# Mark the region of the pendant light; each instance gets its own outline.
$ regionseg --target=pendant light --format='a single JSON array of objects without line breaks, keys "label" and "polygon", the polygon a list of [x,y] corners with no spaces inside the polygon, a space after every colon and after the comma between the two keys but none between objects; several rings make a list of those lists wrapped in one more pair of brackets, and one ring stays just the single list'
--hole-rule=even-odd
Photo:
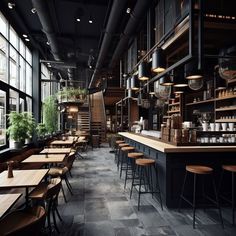
[{"label": "pendant light", "polygon": [[154,82],[154,87],[155,95],[157,98],[164,99],[168,99],[170,95],[171,90],[171,86],[164,86],[160,85],[159,81],[155,81],[157,82]]},{"label": "pendant light", "polygon": [[173,92],[175,94],[183,94],[184,93],[184,89],[186,88],[182,87],[174,87]]},{"label": "pendant light", "polygon": [[142,81],[145,81],[149,79],[148,72],[148,66],[146,61],[143,61],[139,64],[138,69],[138,79]]},{"label": "pendant light", "polygon": [[174,77],[168,74],[164,75],[164,76],[160,78],[159,83],[161,86],[169,86],[174,85],[173,78]]},{"label": "pendant light", "polygon": [[148,83],[148,86],[147,87],[149,95],[154,96],[155,94],[154,87],[154,83]]},{"label": "pendant light", "polygon": [[198,68],[198,64],[196,60],[193,60],[186,64],[185,65],[185,76],[188,81],[188,85],[190,89],[195,90],[195,91],[200,89],[202,88],[204,83],[202,73],[202,71]]},{"label": "pendant light", "polygon": [[188,87],[188,83],[184,82],[186,81],[184,77],[184,68],[182,67],[178,68],[177,67],[174,71],[174,87],[182,88],[187,87]]},{"label": "pendant light", "polygon": [[132,90],[137,90],[135,91],[139,90],[140,87],[138,77],[137,75],[133,75],[131,78],[131,82],[130,85]]},{"label": "pendant light", "polygon": [[152,71],[156,73],[160,73],[164,71],[166,68],[166,62],[164,52],[162,49],[162,48],[159,47],[153,52],[152,57]]}]

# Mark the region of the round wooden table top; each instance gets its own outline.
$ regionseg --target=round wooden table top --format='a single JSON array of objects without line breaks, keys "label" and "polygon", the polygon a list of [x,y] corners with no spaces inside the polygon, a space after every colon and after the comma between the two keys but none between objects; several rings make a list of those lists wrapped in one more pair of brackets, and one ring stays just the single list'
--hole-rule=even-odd
[{"label": "round wooden table top", "polygon": [[210,167],[198,165],[187,165],[186,168],[187,171],[195,174],[211,174],[213,171],[214,170]]}]

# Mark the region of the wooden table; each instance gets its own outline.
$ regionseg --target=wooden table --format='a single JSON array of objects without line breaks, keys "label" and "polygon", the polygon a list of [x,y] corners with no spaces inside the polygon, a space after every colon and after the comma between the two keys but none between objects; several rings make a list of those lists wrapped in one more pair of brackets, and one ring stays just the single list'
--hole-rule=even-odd
[{"label": "wooden table", "polygon": [[23,194],[19,193],[15,193],[17,194],[0,194],[0,218],[11,208],[20,197]]},{"label": "wooden table", "polygon": [[60,140],[53,140],[55,141],[51,142],[51,145],[56,146],[72,146],[72,145],[74,142],[74,140],[64,140],[66,141]]},{"label": "wooden table", "polygon": [[62,163],[66,155],[67,154],[36,154],[32,155],[27,158],[23,161],[21,162],[24,163],[42,163],[46,164],[55,163]]},{"label": "wooden table", "polygon": [[13,170],[13,178],[9,178],[7,177],[8,173],[8,171],[6,170],[1,173],[0,174],[0,189],[3,188],[25,188],[26,190],[25,196],[26,200],[26,205],[28,205],[28,199],[29,191],[29,187],[36,187],[42,180],[49,170],[47,169],[36,169],[34,170]]},{"label": "wooden table", "polygon": [[71,150],[70,148],[47,148],[43,149],[40,153],[41,154],[69,154]]}]

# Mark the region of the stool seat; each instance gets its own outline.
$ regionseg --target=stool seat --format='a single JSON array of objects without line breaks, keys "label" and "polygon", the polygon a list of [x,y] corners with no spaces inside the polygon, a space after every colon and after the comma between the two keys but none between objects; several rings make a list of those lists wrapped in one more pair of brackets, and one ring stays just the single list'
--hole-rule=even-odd
[{"label": "stool seat", "polygon": [[195,165],[187,165],[186,167],[186,171],[197,174],[211,174],[213,171],[213,169],[209,167],[205,166]]},{"label": "stool seat", "polygon": [[132,153],[128,153],[128,157],[131,158],[139,158],[143,156],[143,153],[135,152],[130,152]]},{"label": "stool seat", "polygon": [[236,172],[236,165],[224,165],[221,167],[225,170],[232,172]]},{"label": "stool seat", "polygon": [[117,140],[116,143],[117,144],[125,143],[125,141],[121,140]]},{"label": "stool seat", "polygon": [[127,146],[128,146],[130,145],[126,143],[123,143],[119,144],[120,149],[121,148]]},{"label": "stool seat", "polygon": [[135,150],[135,148],[130,146],[126,146],[128,147],[122,147],[121,150],[124,151],[130,151]]},{"label": "stool seat", "polygon": [[155,163],[155,160],[151,159],[137,159],[136,161],[136,165],[145,166],[150,165]]}]

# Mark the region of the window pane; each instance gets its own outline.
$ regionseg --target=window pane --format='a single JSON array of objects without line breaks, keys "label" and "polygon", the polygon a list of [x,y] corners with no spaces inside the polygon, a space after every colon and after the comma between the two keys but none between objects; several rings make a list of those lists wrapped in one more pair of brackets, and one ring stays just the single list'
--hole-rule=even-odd
[{"label": "window pane", "polygon": [[21,39],[20,40],[20,53],[25,59],[25,45]]},{"label": "window pane", "polygon": [[19,66],[20,74],[19,72],[20,78],[20,90],[24,92],[25,92],[25,64],[26,64],[25,60],[21,57],[20,58],[20,62]]},{"label": "window pane", "polygon": [[12,27],[10,29],[10,42],[17,50],[18,48],[18,37],[16,33]]},{"label": "window pane", "polygon": [[32,95],[32,69],[30,65],[26,63],[26,93],[30,95]]},{"label": "window pane", "polygon": [[24,99],[20,98],[19,108],[19,112],[24,112],[25,111],[24,107],[25,101]]},{"label": "window pane", "polygon": [[26,97],[26,103],[27,109],[26,107],[27,112],[33,113],[32,112],[32,99],[28,97]]},{"label": "window pane", "polygon": [[7,59],[6,55],[7,43],[5,39],[1,36],[0,37],[0,80],[7,82]]},{"label": "window pane", "polygon": [[31,66],[32,64],[32,55],[29,49],[26,47],[26,60]]},{"label": "window pane", "polygon": [[5,18],[1,13],[0,11],[0,31],[7,39],[7,22]]},{"label": "window pane", "polygon": [[10,85],[12,85],[12,86],[17,88],[18,87],[17,84],[17,67],[15,62],[11,59],[10,60]]},{"label": "window pane", "polygon": [[12,90],[10,90],[9,99],[9,107],[10,111],[16,111],[20,110],[17,108],[19,107],[18,104],[19,99],[19,95],[16,91]]},{"label": "window pane", "polygon": [[15,61],[17,61],[18,54],[16,50],[12,47],[10,47],[10,57]]},{"label": "window pane", "polygon": [[6,115],[5,117],[6,113],[6,94],[5,92],[0,90],[0,146],[2,146],[6,144]]}]

